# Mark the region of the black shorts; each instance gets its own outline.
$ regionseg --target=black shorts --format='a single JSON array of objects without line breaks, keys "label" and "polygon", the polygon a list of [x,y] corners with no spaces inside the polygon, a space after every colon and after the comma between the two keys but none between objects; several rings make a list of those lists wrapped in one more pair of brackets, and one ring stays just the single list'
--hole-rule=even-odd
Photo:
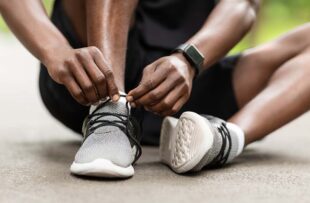
[{"label": "black shorts", "polygon": [[[193,111],[198,113],[214,115],[223,119],[227,119],[237,112],[238,108],[232,84],[232,74],[234,67],[238,60],[239,56],[234,56],[225,58],[208,69],[199,75],[194,82],[191,97],[176,116],[178,116],[185,111]],[[42,99],[49,112],[58,120],[66,126],[76,132],[81,133],[81,128],[83,120],[88,114],[89,108],[78,104],[71,96],[65,87],[54,82],[49,75],[45,67],[41,65],[39,81],[39,86]],[[155,47],[151,47],[145,44],[140,37],[138,28],[133,28],[129,34],[128,46],[126,62],[125,81],[126,92],[136,87],[140,80],[142,71],[144,67],[159,58],[168,55],[172,51]],[[56,1],[52,17],[53,22],[68,40],[72,47],[77,48],[85,47],[77,38],[70,23],[61,6],[61,1]],[[143,111],[142,134],[142,144],[158,145],[159,139],[160,129],[162,118],[148,112]]]}]

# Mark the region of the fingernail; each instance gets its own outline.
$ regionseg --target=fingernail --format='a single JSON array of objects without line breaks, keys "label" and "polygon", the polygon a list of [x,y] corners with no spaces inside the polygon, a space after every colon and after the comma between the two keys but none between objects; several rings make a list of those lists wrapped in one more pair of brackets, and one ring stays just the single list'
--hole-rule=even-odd
[{"label": "fingernail", "polygon": [[112,100],[116,102],[117,101],[119,100],[119,96],[120,95],[117,94],[113,95]]},{"label": "fingernail", "polygon": [[137,105],[133,102],[129,104],[131,104],[131,107],[135,108],[136,106]]},{"label": "fingernail", "polygon": [[127,96],[127,100],[128,102],[132,102],[133,101],[133,97],[131,96]]}]

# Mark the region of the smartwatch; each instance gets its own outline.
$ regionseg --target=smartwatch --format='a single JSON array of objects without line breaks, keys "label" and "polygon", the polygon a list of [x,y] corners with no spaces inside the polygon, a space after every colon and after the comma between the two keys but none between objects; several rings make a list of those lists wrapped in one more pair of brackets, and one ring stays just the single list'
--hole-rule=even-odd
[{"label": "smartwatch", "polygon": [[172,52],[182,53],[195,70],[195,75],[196,77],[199,73],[201,69],[203,64],[204,58],[203,54],[201,53],[195,45],[191,44],[183,44],[179,46]]}]

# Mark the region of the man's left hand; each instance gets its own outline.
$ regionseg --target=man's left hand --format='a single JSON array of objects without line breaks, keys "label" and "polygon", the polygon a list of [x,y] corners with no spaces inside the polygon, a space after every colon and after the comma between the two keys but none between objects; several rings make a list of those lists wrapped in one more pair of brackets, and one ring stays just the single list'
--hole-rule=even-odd
[{"label": "man's left hand", "polygon": [[133,107],[144,106],[145,109],[154,113],[164,116],[172,115],[178,112],[185,103],[189,99],[192,87],[192,83],[195,73],[195,71],[181,53],[176,53],[169,56],[161,58],[149,65],[144,69],[142,79],[139,85],[128,93],[127,99]]}]

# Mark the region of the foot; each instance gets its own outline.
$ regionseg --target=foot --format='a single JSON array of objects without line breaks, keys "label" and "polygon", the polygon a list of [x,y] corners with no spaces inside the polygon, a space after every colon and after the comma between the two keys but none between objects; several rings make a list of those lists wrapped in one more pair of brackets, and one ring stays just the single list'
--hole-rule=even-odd
[{"label": "foot", "polygon": [[234,133],[230,133],[226,126],[226,122],[218,118],[209,116],[204,116],[191,112],[184,112],[179,119],[168,117],[164,119],[161,130],[160,147],[160,158],[162,162],[168,165],[171,169],[177,173],[183,173],[193,171],[198,171],[205,167],[218,167],[223,165],[236,157],[240,146]]},{"label": "foot", "polygon": [[121,96],[120,101],[116,103],[109,100],[102,103],[95,108],[85,120],[83,126],[83,133],[84,137],[82,145],[78,151],[72,164],[70,169],[73,174],[87,176],[91,176],[111,178],[126,178],[134,175],[133,163],[136,162],[141,154],[141,148],[139,142],[139,126],[135,120],[131,117],[130,112],[129,105],[126,101],[125,97]]}]

